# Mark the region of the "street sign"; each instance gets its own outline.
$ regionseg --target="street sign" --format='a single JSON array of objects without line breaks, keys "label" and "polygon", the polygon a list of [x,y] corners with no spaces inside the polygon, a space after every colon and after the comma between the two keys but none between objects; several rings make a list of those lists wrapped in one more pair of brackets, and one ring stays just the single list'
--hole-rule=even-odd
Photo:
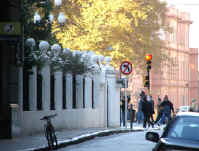
[{"label": "street sign", "polygon": [[122,74],[127,75],[129,75],[132,71],[132,64],[128,61],[123,61],[120,66],[120,70]]},{"label": "street sign", "polygon": [[18,22],[1,22],[0,25],[0,35],[2,36],[3,35],[16,36],[21,34],[21,32],[20,23]]}]

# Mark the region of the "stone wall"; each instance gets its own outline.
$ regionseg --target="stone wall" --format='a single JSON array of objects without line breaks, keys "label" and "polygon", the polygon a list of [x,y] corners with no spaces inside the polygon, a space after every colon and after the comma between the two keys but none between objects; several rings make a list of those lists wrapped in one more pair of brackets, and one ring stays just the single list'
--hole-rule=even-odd
[{"label": "stone wall", "polygon": [[[29,83],[29,95],[28,99],[29,103],[29,110],[24,112],[23,107],[23,85],[22,83],[23,70],[21,67],[19,70],[19,78],[21,82],[19,82],[19,101],[18,106],[12,106],[13,123],[12,124],[13,136],[30,135],[37,133],[43,132],[43,128],[44,122],[40,120],[43,116],[52,114],[57,113],[57,117],[53,118],[52,122],[56,130],[61,129],[85,128],[96,127],[120,127],[120,85],[117,84],[116,81],[115,71],[108,65],[103,67],[101,71],[91,75],[75,75],[75,91],[73,84],[74,84],[73,77],[70,73],[63,73],[62,71],[54,72],[53,74],[54,79],[51,79],[50,67],[46,64],[39,72],[36,67],[32,67],[32,74],[28,77]],[[37,90],[37,73],[40,73],[42,76],[42,94],[41,109],[38,109]],[[51,80],[54,80],[54,96],[54,107],[52,110],[51,93],[52,93],[51,86]],[[65,82],[65,92],[63,88],[64,80]],[[74,95],[73,90],[77,93]],[[62,96],[65,95],[65,100],[63,101],[64,97]]]}]

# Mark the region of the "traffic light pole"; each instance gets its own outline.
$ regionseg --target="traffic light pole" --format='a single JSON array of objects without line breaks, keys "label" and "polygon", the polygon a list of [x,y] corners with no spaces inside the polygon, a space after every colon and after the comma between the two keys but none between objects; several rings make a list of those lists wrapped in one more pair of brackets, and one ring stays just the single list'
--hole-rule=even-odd
[{"label": "traffic light pole", "polygon": [[148,89],[148,94],[150,94],[150,73],[151,65],[152,55],[150,54],[146,54],[145,58],[147,62],[146,61],[147,69],[147,77],[146,75],[147,79],[146,78],[147,81],[146,86]]},{"label": "traffic light pole", "polygon": [[147,89],[148,87],[148,92],[150,95],[150,70],[151,69],[147,68],[147,75],[149,79],[149,83]]}]

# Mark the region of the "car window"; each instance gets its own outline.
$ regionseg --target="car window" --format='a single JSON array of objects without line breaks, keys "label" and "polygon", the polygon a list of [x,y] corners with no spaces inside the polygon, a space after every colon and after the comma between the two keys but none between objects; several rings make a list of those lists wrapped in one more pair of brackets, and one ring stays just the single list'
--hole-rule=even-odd
[{"label": "car window", "polygon": [[190,107],[191,106],[181,106],[179,109],[180,112],[185,112],[189,111]]},{"label": "car window", "polygon": [[193,140],[199,141],[199,119],[198,117],[190,116],[184,116],[176,118],[176,120],[170,128],[169,130],[168,128],[168,137],[176,138],[180,139],[184,139]]}]

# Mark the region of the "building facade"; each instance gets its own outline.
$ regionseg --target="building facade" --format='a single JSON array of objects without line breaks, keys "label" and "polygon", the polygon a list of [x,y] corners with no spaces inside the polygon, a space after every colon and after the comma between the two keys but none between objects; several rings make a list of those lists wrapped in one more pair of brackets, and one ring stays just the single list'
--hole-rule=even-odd
[{"label": "building facade", "polygon": [[[191,22],[189,14],[185,12],[181,12],[177,9],[171,6],[166,13],[166,22],[172,30],[172,32],[167,32],[164,36],[165,46],[162,50],[171,58],[172,62],[162,62],[159,69],[153,69],[152,67],[150,81],[151,88],[151,93],[155,101],[156,101],[159,95],[162,99],[166,95],[168,95],[170,100],[173,102],[175,109],[183,105],[191,105],[191,101],[193,98],[198,99],[198,85],[197,83],[198,79],[197,75],[198,65],[198,49],[189,47],[189,30]],[[135,98],[136,91],[141,90],[140,85],[144,86],[143,85],[143,80],[140,79],[139,82],[132,77],[130,85],[134,87],[131,92],[131,95]]]},{"label": "building facade", "polygon": [[[18,84],[17,63],[20,59],[19,58],[22,53],[22,49],[20,49],[20,30],[18,30],[20,26],[19,19],[20,21],[20,5],[16,4],[20,4],[20,0],[13,0],[12,2],[8,1],[3,1],[0,7],[1,16],[0,19],[0,26],[1,30],[0,35],[0,48],[1,52],[0,59],[1,63],[0,64],[1,66],[0,71],[1,69],[1,74],[0,78],[1,82],[1,92],[0,105],[0,139],[5,138],[11,138],[11,109],[10,104],[15,103],[18,101]],[[13,3],[17,5],[12,5]]]}]

